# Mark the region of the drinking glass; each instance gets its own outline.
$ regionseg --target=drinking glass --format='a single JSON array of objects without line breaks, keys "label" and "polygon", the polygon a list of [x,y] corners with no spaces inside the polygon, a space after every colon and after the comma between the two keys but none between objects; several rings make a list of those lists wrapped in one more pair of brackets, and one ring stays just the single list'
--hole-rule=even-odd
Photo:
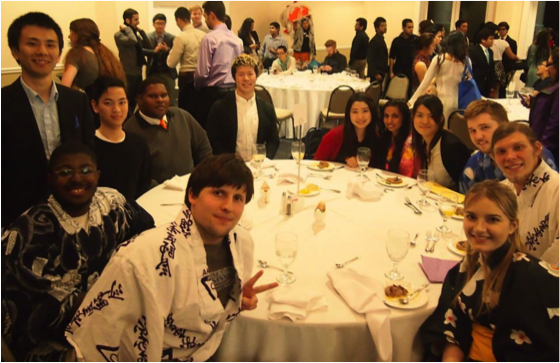
[{"label": "drinking glass", "polygon": [[367,169],[371,158],[371,149],[366,147],[359,147],[357,151],[357,159],[358,165],[360,169],[360,177],[364,178],[364,174]]},{"label": "drinking glass", "polygon": [[253,160],[257,167],[257,177],[260,177],[262,174],[261,166],[265,159],[266,155],[266,145],[264,144],[255,144],[255,148],[253,154]]},{"label": "drinking glass", "polygon": [[299,166],[300,160],[304,159],[305,151],[305,145],[303,141],[301,140],[297,140],[292,142],[291,150],[292,156],[295,161]]},{"label": "drinking glass", "polygon": [[386,272],[385,276],[391,280],[400,280],[404,278],[404,275],[398,271],[398,263],[404,259],[407,254],[409,248],[410,238],[409,233],[403,230],[399,229],[391,229],[388,233],[388,237],[386,241],[386,250],[389,257],[393,262],[393,266],[391,270]]},{"label": "drinking glass", "polygon": [[422,196],[422,199],[418,202],[420,206],[426,206],[430,205],[426,198],[426,194],[430,191],[434,177],[433,171],[426,169],[421,169],[417,176],[417,180],[418,186]]},{"label": "drinking glass", "polygon": [[508,100],[508,104],[510,105],[512,104],[512,100],[515,96],[515,90],[514,86],[510,85],[510,86],[506,88],[506,97]]},{"label": "drinking glass", "polygon": [[451,229],[447,225],[447,220],[455,214],[457,208],[458,200],[457,195],[453,193],[444,191],[440,195],[438,199],[438,209],[443,219],[443,225],[436,228],[439,232],[446,233],[450,233]]},{"label": "drinking glass", "polygon": [[313,74],[317,75],[318,73],[318,67],[319,66],[315,65],[313,67]]},{"label": "drinking glass", "polygon": [[275,252],[284,268],[284,271],[276,278],[278,282],[285,285],[293,283],[296,279],[295,275],[287,270],[292,263],[295,259],[298,251],[298,238],[297,234],[290,232],[281,232],[276,235],[275,244]]}]

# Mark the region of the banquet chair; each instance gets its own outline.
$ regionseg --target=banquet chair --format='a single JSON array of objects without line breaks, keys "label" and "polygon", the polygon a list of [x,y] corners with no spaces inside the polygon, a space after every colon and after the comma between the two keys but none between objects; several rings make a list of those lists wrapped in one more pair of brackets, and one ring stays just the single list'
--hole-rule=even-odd
[{"label": "banquet chair", "polygon": [[409,85],[409,81],[406,75],[402,74],[398,74],[392,79],[391,79],[384,96],[379,102],[379,107],[382,108],[389,100],[402,100],[407,101],[408,89]]},{"label": "banquet chair", "polygon": [[464,118],[464,110],[457,110],[452,112],[448,120],[448,129],[460,139],[464,145],[471,150],[477,150],[477,148],[472,142],[469,135],[468,126],[466,121]]},{"label": "banquet chair", "polygon": [[[273,106],[275,110],[278,126],[279,131],[280,129],[282,121],[286,121],[290,118],[292,120],[293,138],[296,138],[296,134],[294,125],[293,112],[287,109],[279,108],[274,107],[274,104],[271,95],[265,87],[256,84],[255,88],[255,92],[257,96]],[[286,126],[287,129],[287,123]]]},{"label": "banquet chair", "polygon": [[347,103],[350,97],[356,93],[353,88],[347,85],[342,85],[332,90],[330,97],[328,107],[322,109],[320,114],[318,126],[321,129],[323,120],[325,124],[330,120],[335,120],[338,126],[340,120],[344,120],[345,116],[345,111]]},{"label": "banquet chair", "polygon": [[373,101],[374,106],[375,105],[378,116],[380,116],[379,101],[381,97],[382,91],[382,87],[381,83],[377,81],[373,81],[368,87],[365,92],[368,96],[370,96]]}]

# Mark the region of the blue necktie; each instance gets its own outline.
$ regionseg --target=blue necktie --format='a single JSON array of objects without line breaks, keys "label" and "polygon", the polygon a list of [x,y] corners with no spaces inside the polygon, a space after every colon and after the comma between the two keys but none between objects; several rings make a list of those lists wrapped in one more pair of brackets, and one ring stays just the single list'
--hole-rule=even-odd
[{"label": "blue necktie", "polygon": [[488,48],[484,48],[484,50],[488,64],[489,64],[489,53]]}]

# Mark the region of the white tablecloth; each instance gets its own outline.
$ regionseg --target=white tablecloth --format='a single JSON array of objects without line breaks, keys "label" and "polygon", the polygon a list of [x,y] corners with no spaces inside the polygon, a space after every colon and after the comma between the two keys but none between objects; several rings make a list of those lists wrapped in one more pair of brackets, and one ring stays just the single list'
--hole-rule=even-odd
[{"label": "white tablecloth", "polygon": [[522,105],[519,99],[515,98],[510,100],[506,99],[492,99],[501,104],[506,109],[508,116],[509,121],[516,121],[520,120],[529,121],[529,116],[530,110]]},{"label": "white tablecloth", "polygon": [[[346,183],[357,175],[355,171],[342,169],[334,171],[332,180],[310,177],[306,180],[322,187],[340,188],[340,194],[324,190],[317,196],[305,198],[305,209],[290,217],[279,215],[281,194],[288,189],[295,191],[295,186],[277,185],[276,178],[267,180],[272,192],[269,204],[264,204],[260,199],[262,180],[255,181],[255,198],[246,206],[243,218],[250,218],[253,223],[252,234],[255,244],[254,274],[259,270],[258,259],[266,260],[270,264],[280,266],[274,247],[276,233],[280,231],[294,231],[299,236],[299,252],[290,269],[297,277],[296,286],[320,292],[327,297],[328,310],[310,312],[305,320],[294,323],[286,319],[273,321],[268,319],[269,292],[259,295],[259,304],[256,310],[243,312],[229,328],[215,357],[219,361],[372,361],[378,359],[364,317],[353,312],[334,289],[326,274],[339,262],[343,262],[357,255],[370,274],[385,284],[384,272],[390,269],[392,264],[386,253],[385,240],[389,229],[398,228],[407,230],[412,236],[419,231],[418,246],[411,249],[398,268],[406,275],[404,280],[418,286],[427,281],[419,265],[425,246],[425,231],[442,224],[442,219],[435,208],[418,217],[404,203],[404,197],[408,196],[414,201],[419,200],[419,192],[416,186],[411,189],[403,188],[385,193],[380,201],[374,202],[345,198]],[[391,309],[391,327],[393,343],[393,360],[398,361],[421,361],[422,349],[418,329],[435,308],[441,291],[441,284],[432,284],[427,290],[429,301],[423,307],[413,310]],[[161,203],[181,203],[186,192],[165,189],[160,185],[141,197],[138,202],[153,215],[157,225],[173,220],[180,209],[179,205],[161,207]],[[320,200],[326,202],[327,213],[324,228],[314,225],[313,211]],[[442,238],[437,244],[435,253],[428,256],[460,260],[448,250]],[[274,161],[280,172],[297,171],[294,161]],[[279,272],[268,268],[258,283],[274,282]],[[449,225],[455,233],[463,236],[462,223],[450,219]],[[370,170],[366,172],[373,181],[377,170]],[[181,178],[186,188],[188,176]],[[265,173],[272,173],[275,169],[265,169]]]},{"label": "white tablecloth", "polygon": [[[303,72],[299,72],[293,75],[269,75],[265,72],[257,79],[257,84],[263,86],[268,90],[272,97],[275,107],[293,110],[295,105],[299,103],[307,103],[308,115],[307,123],[303,126],[302,135],[305,135],[308,129],[317,125],[321,109],[328,107],[331,92],[337,87],[341,85],[349,85],[357,92],[366,90],[369,85],[367,81],[353,77],[349,77],[341,73],[330,75],[313,75],[310,70]],[[291,123],[287,128],[286,137],[292,137]]]}]

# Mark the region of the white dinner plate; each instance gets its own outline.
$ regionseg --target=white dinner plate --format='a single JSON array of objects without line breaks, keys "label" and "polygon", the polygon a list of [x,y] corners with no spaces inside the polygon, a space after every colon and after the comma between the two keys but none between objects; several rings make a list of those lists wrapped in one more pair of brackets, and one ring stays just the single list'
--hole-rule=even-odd
[{"label": "white dinner plate", "polygon": [[387,187],[396,188],[401,188],[405,187],[409,184],[408,181],[402,178],[401,179],[403,182],[400,184],[391,184],[386,182],[380,178],[381,177],[376,176],[376,181],[380,184]]},{"label": "white dinner plate", "polygon": [[331,171],[335,169],[336,165],[331,162],[329,162],[329,166],[326,168],[319,168],[319,164],[318,162],[314,162],[306,166],[308,167],[308,168],[315,171]]},{"label": "white dinner plate", "polygon": [[[462,220],[464,219],[464,215],[459,215],[455,214],[451,217],[454,219],[458,220]],[[461,203],[459,206],[458,204],[458,208],[463,208],[463,214],[464,212],[464,207]]]},{"label": "white dinner plate", "polygon": [[[416,294],[416,296],[405,305],[400,303],[399,299],[393,299],[385,297],[384,301],[386,305],[395,308],[408,310],[412,309],[416,309],[421,307],[425,305],[428,301],[428,297],[426,291],[422,290],[420,293]],[[409,291],[413,291],[418,287],[412,286]]]},{"label": "white dinner plate", "polygon": [[[466,251],[463,251],[457,248],[457,243],[461,241],[456,241],[452,240],[448,242],[447,247],[450,251],[457,255],[461,256],[465,256],[466,255]],[[467,242],[465,241],[465,243],[469,243]]]},{"label": "white dinner plate", "polygon": [[318,191],[312,191],[308,194],[305,194],[299,193],[300,196],[306,197],[310,197],[315,196],[320,194],[320,190],[316,190]]}]

